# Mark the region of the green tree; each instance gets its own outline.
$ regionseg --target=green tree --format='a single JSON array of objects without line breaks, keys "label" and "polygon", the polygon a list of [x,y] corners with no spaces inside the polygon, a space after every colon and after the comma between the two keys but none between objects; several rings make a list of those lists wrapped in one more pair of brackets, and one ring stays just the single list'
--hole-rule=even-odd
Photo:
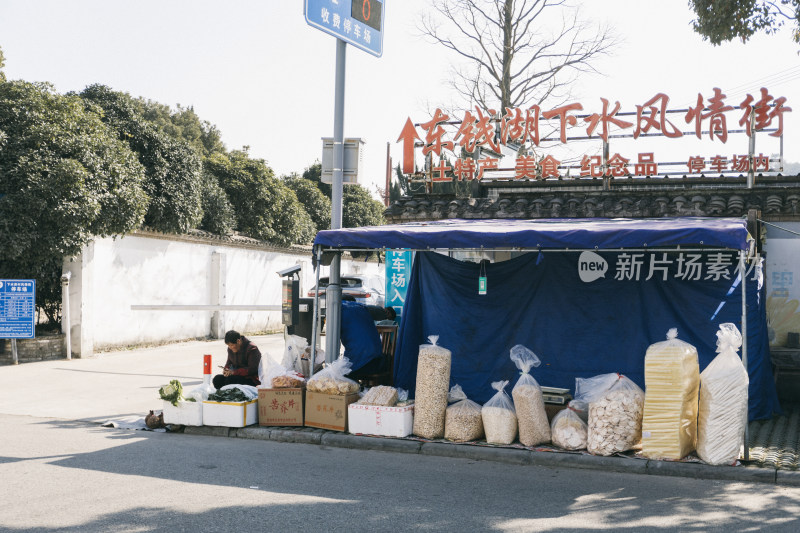
[{"label": "green tree", "polygon": [[322,182],[321,175],[321,163],[317,162],[306,168],[303,174],[303,178],[314,182],[324,195],[330,199],[332,198],[332,188],[330,184]]},{"label": "green tree", "polygon": [[227,235],[231,233],[236,226],[236,219],[234,209],[229,200],[225,191],[220,185],[216,176],[204,164],[202,190],[201,198],[202,204],[203,217],[200,224],[200,228],[206,231],[219,235]]},{"label": "green tree", "polygon": [[60,277],[63,257],[77,254],[93,236],[121,235],[141,225],[147,204],[147,196],[143,189],[145,170],[127,144],[76,96],[59,96],[49,84],[15,81],[0,83],[0,251],[0,278],[31,278],[37,280],[37,301],[51,322],[57,324],[60,301]]},{"label": "green tree", "polygon": [[5,60],[2,48],[0,48],[0,83],[6,81],[6,77],[4,72],[3,71],[4,66],[5,64]]},{"label": "green tree", "polygon": [[314,224],[292,190],[274,176],[273,172],[262,159],[252,159],[243,151],[233,151],[229,155],[213,154],[205,162],[205,169],[216,177],[220,185],[226,192],[234,208],[238,230],[254,238],[285,246],[297,243],[310,243],[315,235]]},{"label": "green tree", "polygon": [[140,163],[145,167],[146,177],[144,187],[150,199],[144,225],[160,231],[175,233],[183,233],[199,225],[202,218],[201,201],[201,162],[194,149],[187,142],[174,139],[144,118],[140,112],[141,103],[126,93],[114,91],[104,85],[91,85],[80,94],[89,108],[99,110],[102,114],[104,122],[110,125],[138,156]]},{"label": "green tree", "polygon": [[763,31],[768,34],[776,33],[787,21],[794,23],[792,37],[795,42],[800,43],[800,0],[689,0],[689,4],[694,11],[697,18],[691,22],[695,31],[715,45],[738,38],[745,42],[756,33]]},{"label": "green tree", "polygon": [[368,191],[362,186],[354,184],[344,186],[343,195],[342,222],[342,227],[347,228],[380,225],[384,223],[383,213],[384,207],[382,203],[372,198]]},{"label": "green tree", "polygon": [[308,179],[303,178],[297,175],[292,175],[285,178],[284,182],[295,194],[314,224],[316,231],[324,230],[330,228],[331,214],[331,201],[319,188],[316,183]]}]

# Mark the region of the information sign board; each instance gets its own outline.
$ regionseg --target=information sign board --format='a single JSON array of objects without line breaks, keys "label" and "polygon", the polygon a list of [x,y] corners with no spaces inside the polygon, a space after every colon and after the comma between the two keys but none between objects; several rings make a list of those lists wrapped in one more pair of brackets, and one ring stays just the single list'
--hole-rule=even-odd
[{"label": "information sign board", "polygon": [[399,320],[401,317],[411,273],[411,268],[413,261],[413,252],[404,250],[386,250],[386,279],[385,306],[392,307],[395,311]]},{"label": "information sign board", "polygon": [[24,280],[0,279],[0,338],[10,339],[23,338],[35,338],[35,280]]},{"label": "information sign board", "polygon": [[383,50],[384,0],[305,0],[304,9],[305,18],[308,24],[334,36],[375,56],[380,57]]}]

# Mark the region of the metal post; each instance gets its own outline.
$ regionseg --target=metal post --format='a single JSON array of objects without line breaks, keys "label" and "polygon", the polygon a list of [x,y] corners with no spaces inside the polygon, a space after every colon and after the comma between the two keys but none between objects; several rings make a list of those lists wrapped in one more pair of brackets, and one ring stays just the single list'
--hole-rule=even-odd
[{"label": "metal post", "polygon": [[10,338],[11,343],[12,359],[14,365],[19,365],[18,356],[16,338],[12,338],[11,340]]},{"label": "metal post", "polygon": [[391,143],[387,142],[386,161],[386,179],[384,195],[384,206],[388,207],[390,204],[391,173],[392,169],[390,151],[390,144]]},{"label": "metal post", "polygon": [[750,189],[754,188],[754,170],[755,162],[754,158],[755,146],[755,138],[756,134],[755,127],[755,108],[752,108],[750,115],[750,130],[749,153],[749,168],[747,176],[747,188]]},{"label": "metal post", "polygon": [[71,329],[70,308],[69,287],[69,283],[71,276],[71,272],[66,272],[61,276],[62,292],[62,332],[65,336],[66,354],[67,360],[71,360]]},{"label": "metal post", "polygon": [[314,307],[312,331],[311,347],[312,352],[310,357],[309,372],[309,377],[313,376],[316,357],[316,353],[318,341],[319,325],[319,280],[320,276],[322,252],[321,248],[318,248],[316,252],[316,277],[315,288]]},{"label": "metal post", "polygon": [[[740,256],[739,265],[741,278],[742,296],[742,317],[741,321],[742,329],[742,362],[749,376],[748,366],[747,345],[747,319],[746,296],[746,270],[745,251],[740,251]],[[748,408],[745,415],[744,434],[744,460],[749,462],[749,430],[748,426],[749,418],[749,401]]]},{"label": "metal post", "polygon": [[[342,225],[343,169],[344,155],[344,106],[345,86],[346,42],[337,38],[336,51],[335,97],[334,114],[333,180],[332,189],[332,206],[331,229],[340,229]],[[340,329],[341,301],[340,268],[341,253],[337,253],[331,263],[329,275],[329,284],[326,289],[326,314],[327,318],[326,351],[326,361],[331,362],[338,358],[340,342]]]},{"label": "metal post", "polygon": [[609,170],[608,163],[610,156],[610,145],[608,141],[603,141],[602,167],[603,178],[603,190],[606,191],[610,190],[610,176],[607,174]]}]

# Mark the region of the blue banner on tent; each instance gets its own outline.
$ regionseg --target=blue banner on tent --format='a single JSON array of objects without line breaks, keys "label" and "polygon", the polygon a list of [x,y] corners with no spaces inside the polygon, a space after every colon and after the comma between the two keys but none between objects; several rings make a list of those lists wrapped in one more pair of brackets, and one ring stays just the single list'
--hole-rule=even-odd
[{"label": "blue banner on tent", "polygon": [[[477,292],[481,266],[430,252],[416,254],[400,329],[394,369],[395,385],[414,391],[418,350],[429,335],[439,335],[438,344],[452,351],[451,384],[460,384],[469,398],[482,404],[492,396],[491,382],[503,379],[515,384],[519,373],[509,357],[510,348],[519,343],[534,351],[543,363],[531,373],[541,385],[574,389],[575,378],[611,372],[623,373],[644,388],[644,357],[648,345],[666,339],[667,330],[676,326],[680,339],[695,345],[702,371],[716,355],[716,333],[721,323],[731,322],[741,329],[741,291],[737,252],[530,252],[507,261],[484,265],[489,288],[484,296]],[[762,419],[780,411],[771,370],[760,266],[751,266],[746,276],[747,302],[748,366],[750,377],[750,419]]]}]

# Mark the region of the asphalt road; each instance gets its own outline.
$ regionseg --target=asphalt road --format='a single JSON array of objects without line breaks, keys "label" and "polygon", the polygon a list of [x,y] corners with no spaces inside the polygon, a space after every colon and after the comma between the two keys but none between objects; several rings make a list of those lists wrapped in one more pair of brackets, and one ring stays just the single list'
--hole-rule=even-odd
[{"label": "asphalt road", "polygon": [[110,429],[85,422],[0,414],[0,531],[150,532],[261,531],[540,531],[799,531],[800,488],[769,485],[512,465],[500,463],[241,439]]}]

